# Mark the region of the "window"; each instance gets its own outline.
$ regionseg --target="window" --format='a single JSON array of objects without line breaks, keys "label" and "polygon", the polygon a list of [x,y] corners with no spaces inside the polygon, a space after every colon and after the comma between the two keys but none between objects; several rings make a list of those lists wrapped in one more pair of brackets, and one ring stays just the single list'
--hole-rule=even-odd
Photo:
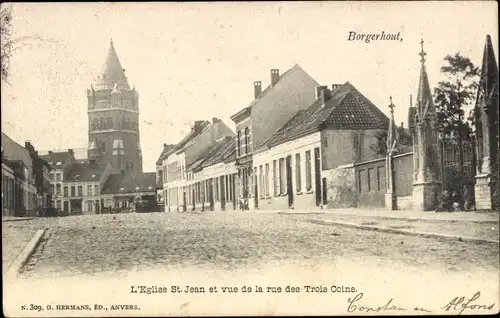
[{"label": "window", "polygon": [[238,131],[237,136],[237,156],[240,156],[241,154],[241,131]]},{"label": "window", "polygon": [[278,173],[277,162],[275,159],[273,162],[273,185],[274,191],[273,191],[275,196],[278,195]]},{"label": "window", "polygon": [[249,127],[245,128],[245,153],[248,154],[249,152],[249,128],[247,128]]},{"label": "window", "polygon": [[61,181],[61,174],[60,173],[56,173],[56,181]]},{"label": "window", "polygon": [[81,186],[78,186],[78,196],[83,196],[83,186],[79,185]]},{"label": "window", "polygon": [[52,172],[51,171],[50,176],[51,180],[54,181],[55,179],[55,174]]},{"label": "window", "polygon": [[263,167],[261,164],[259,167],[259,194],[262,198],[265,195],[264,190],[264,184],[263,171]]},{"label": "window", "polygon": [[68,188],[69,187],[65,186],[63,192],[64,190],[64,197],[68,197]]},{"label": "window", "polygon": [[269,164],[265,164],[265,173],[264,180],[265,192],[265,196],[268,197],[269,195]]},{"label": "window", "polygon": [[56,184],[56,192],[55,192],[57,196],[60,196],[61,194],[61,186],[60,184]]},{"label": "window", "polygon": [[310,151],[306,151],[306,190],[309,191],[312,189],[312,175],[311,157],[311,153]]},{"label": "window", "polygon": [[285,164],[285,160],[284,158],[280,158],[279,161],[279,180],[280,194],[284,194],[286,191],[286,179]]},{"label": "window", "polygon": [[75,186],[71,186],[71,194],[72,198],[74,196],[76,196]]},{"label": "window", "polygon": [[91,212],[93,211],[93,201],[87,201],[88,207],[88,211]]},{"label": "window", "polygon": [[96,185],[95,186],[95,195],[99,195],[100,191],[100,188],[98,184]]},{"label": "window", "polygon": [[300,154],[296,154],[296,188],[297,192],[300,192],[301,190],[301,169]]},{"label": "window", "polygon": [[88,196],[92,196],[93,195],[92,192],[92,185],[88,185],[87,188],[87,194]]},{"label": "window", "polygon": [[59,199],[56,204],[57,209],[60,210],[61,210],[61,202]]},{"label": "window", "polygon": [[215,178],[214,181],[215,185],[214,194],[214,201],[219,201],[219,182],[218,178]]}]

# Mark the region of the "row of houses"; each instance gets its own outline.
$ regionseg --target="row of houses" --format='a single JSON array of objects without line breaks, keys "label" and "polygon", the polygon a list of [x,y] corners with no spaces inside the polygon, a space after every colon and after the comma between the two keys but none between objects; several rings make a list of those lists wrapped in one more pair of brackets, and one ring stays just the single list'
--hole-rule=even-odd
[{"label": "row of houses", "polygon": [[[330,87],[320,85],[297,64],[281,75],[277,68],[270,71],[270,84],[262,91],[262,81],[253,82],[254,100],[231,117],[236,127],[235,134],[219,119],[215,118],[211,121],[196,121],[189,134],[176,145],[165,145],[157,163],[157,176],[158,196],[166,211],[191,211],[245,209],[284,209],[291,208],[304,209],[329,206],[329,185],[338,178],[335,174],[336,169],[344,165],[384,158],[386,153],[377,152],[373,145],[379,142],[380,133],[388,130],[389,118],[351,83],[335,84]],[[405,130],[399,126],[400,136],[405,137]]]},{"label": "row of houses", "polygon": [[53,194],[52,206],[65,215],[88,214],[98,214],[113,211],[127,209],[141,201],[155,202],[155,172],[135,175],[130,175],[123,173],[113,173],[111,163],[99,160],[85,158],[76,158],[73,148],[65,151],[50,151],[43,157],[52,169],[50,173],[50,178]]},{"label": "row of houses", "polygon": [[52,193],[50,185],[50,165],[37,152],[31,142],[27,141],[24,147],[19,144],[2,132],[1,141],[2,183],[2,216],[35,216],[51,205],[52,197]]}]

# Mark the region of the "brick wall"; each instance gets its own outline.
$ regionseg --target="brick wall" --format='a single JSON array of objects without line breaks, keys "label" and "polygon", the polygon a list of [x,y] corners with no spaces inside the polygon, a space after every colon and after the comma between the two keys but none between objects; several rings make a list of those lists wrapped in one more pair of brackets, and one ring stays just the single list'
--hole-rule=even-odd
[{"label": "brick wall", "polygon": [[386,159],[383,158],[373,160],[356,164],[355,165],[355,177],[357,197],[357,207],[384,207],[385,205],[386,182]]}]

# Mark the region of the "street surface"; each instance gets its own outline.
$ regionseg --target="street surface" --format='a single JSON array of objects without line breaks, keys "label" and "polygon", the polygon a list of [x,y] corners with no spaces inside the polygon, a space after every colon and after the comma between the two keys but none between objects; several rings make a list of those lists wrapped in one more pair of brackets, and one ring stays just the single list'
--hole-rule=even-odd
[{"label": "street surface", "polygon": [[[352,293],[306,292],[311,285],[318,291],[337,286],[353,287],[364,295],[363,304],[373,306],[385,304],[390,298],[394,304],[413,310],[414,306],[421,306],[433,313],[458,314],[454,307],[448,310],[442,308],[456,297],[472,297],[479,292],[481,297],[475,304],[496,305],[482,314],[498,311],[499,244],[428,238],[356,229],[339,226],[313,224],[309,220],[319,216],[305,214],[289,215],[261,212],[207,212],[201,213],[147,213],[47,218],[3,223],[5,236],[10,237],[44,228],[48,229],[42,241],[20,275],[20,280],[4,281],[4,289],[9,291],[4,298],[9,316],[26,316],[23,306],[35,305],[41,316],[110,316],[110,311],[42,311],[47,306],[68,305],[109,306],[119,304],[141,309],[122,311],[121,315],[131,316],[158,315],[242,315],[341,314],[346,313]],[[131,294],[131,286],[159,286],[170,291],[166,294]],[[171,285],[183,289],[187,286],[206,289],[206,293],[171,293]],[[262,286],[266,293],[241,293],[244,285],[253,287]],[[287,286],[300,287],[301,293],[269,292]],[[240,289],[237,293],[222,293],[222,286]],[[17,246],[4,241],[4,252]],[[209,287],[217,287],[217,293],[208,293]],[[485,225],[471,222],[468,227]],[[474,314],[469,308],[466,313]]]},{"label": "street surface", "polygon": [[[426,238],[348,228],[338,226],[313,224],[306,221],[311,217],[306,215],[279,215],[275,213],[247,212],[208,212],[203,214],[185,213],[146,213],[48,218],[14,222],[4,222],[5,233],[21,229],[31,231],[41,228],[48,228],[41,243],[22,272],[22,277],[59,276],[154,268],[159,265],[188,266],[205,266],[226,269],[244,268],[275,261],[308,261],[328,262],[337,259],[348,259],[359,262],[366,258],[372,258],[387,266],[395,263],[422,268],[431,268],[452,271],[469,271],[475,268],[498,270],[499,248],[497,244],[462,242],[444,239]],[[495,225],[470,223],[466,226],[471,231],[486,231],[494,232]]]}]

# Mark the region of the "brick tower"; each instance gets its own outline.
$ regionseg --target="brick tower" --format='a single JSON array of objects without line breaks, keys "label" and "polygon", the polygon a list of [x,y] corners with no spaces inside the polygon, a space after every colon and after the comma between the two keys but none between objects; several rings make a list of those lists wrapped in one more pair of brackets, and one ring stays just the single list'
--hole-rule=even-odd
[{"label": "brick tower", "polygon": [[138,95],[134,87],[131,90],[113,44],[111,40],[106,60],[95,84],[87,90],[88,102],[89,147],[88,152],[88,157],[111,163],[114,173],[120,173],[133,174],[142,173],[142,155],[140,147]]}]

